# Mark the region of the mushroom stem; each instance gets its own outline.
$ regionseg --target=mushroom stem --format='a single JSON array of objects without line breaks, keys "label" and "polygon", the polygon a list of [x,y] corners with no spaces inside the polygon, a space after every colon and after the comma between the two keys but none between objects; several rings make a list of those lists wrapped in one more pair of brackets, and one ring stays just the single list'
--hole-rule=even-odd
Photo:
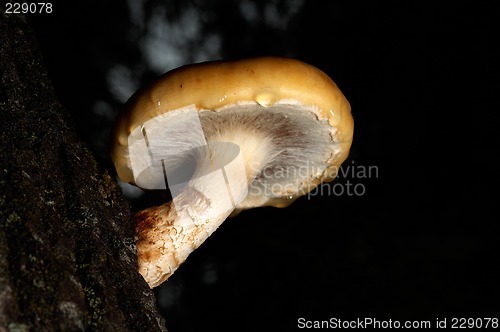
[{"label": "mushroom stem", "polygon": [[217,229],[247,195],[248,186],[272,158],[272,148],[268,138],[250,133],[243,133],[241,128],[227,131],[207,138],[207,146],[196,149],[195,158],[196,167],[193,176],[170,202],[138,212],[133,217],[136,226],[137,246],[139,265],[139,271],[151,288],[158,286],[170,277],[187,258],[189,254],[197,248]]}]

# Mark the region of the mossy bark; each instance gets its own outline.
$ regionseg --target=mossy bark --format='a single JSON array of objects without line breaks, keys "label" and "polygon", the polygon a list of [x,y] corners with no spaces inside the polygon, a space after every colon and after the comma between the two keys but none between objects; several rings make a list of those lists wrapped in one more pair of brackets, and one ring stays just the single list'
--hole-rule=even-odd
[{"label": "mossy bark", "polygon": [[0,264],[0,331],[77,331],[81,330],[118,331],[166,331],[163,319],[157,310],[153,293],[138,273],[133,228],[130,222],[128,205],[114,181],[97,163],[85,145],[77,137],[71,125],[71,121],[63,106],[58,103],[44,67],[28,23],[23,15],[8,15],[0,13]]}]

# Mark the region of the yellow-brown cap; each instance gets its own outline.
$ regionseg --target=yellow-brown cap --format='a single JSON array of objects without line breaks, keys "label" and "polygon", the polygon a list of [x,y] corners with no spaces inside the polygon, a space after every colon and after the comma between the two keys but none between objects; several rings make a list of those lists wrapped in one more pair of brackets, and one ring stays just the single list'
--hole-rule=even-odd
[{"label": "yellow-brown cap", "polygon": [[294,109],[300,108],[313,114],[318,123],[327,124],[331,127],[330,131],[334,149],[325,161],[326,166],[321,170],[321,174],[309,175],[306,183],[289,195],[271,197],[264,199],[251,199],[240,206],[246,208],[261,205],[286,206],[299,196],[305,194],[323,181],[330,181],[336,176],[338,168],[347,157],[353,139],[353,120],[349,103],[332,79],[316,67],[295,59],[279,57],[261,57],[249,59],[230,61],[214,61],[184,66],[166,73],[146,88],[139,91],[128,102],[126,112],[120,115],[116,125],[111,155],[119,177],[124,181],[135,184],[134,174],[131,166],[129,148],[129,137],[133,131],[155,117],[190,105],[200,112],[238,109],[238,105],[254,104],[264,110],[274,111],[276,105],[293,105]]}]

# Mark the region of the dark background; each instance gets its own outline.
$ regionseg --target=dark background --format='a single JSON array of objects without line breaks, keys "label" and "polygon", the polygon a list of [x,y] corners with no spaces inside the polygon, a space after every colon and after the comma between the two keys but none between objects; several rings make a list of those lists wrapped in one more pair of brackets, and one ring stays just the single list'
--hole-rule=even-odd
[{"label": "dark background", "polygon": [[[498,36],[492,35],[499,16],[493,1],[473,2],[449,2],[449,6],[415,1],[374,2],[277,0],[273,1],[132,1],[90,1],[53,2],[54,13],[29,15],[60,100],[71,114],[79,136],[89,144],[102,167],[115,174],[108,155],[110,129],[125,100],[137,89],[165,71],[187,63],[262,55],[279,55],[297,58],[320,68],[333,78],[350,102],[356,128],[350,158],[343,164],[356,170],[377,168],[370,178],[354,174],[339,177],[326,188],[347,188],[347,184],[357,184],[363,195],[327,194],[300,198],[287,209],[263,208],[246,211],[227,221],[188,260],[167,283],[154,290],[170,331],[198,331],[202,328],[237,331],[255,331],[269,326],[281,331],[295,330],[299,316],[310,320],[347,319],[371,317],[381,320],[432,320],[447,317],[499,317],[499,197],[498,158],[500,143],[495,115],[499,112],[498,91],[495,86]],[[125,192],[135,210],[151,199],[127,188]]]}]

